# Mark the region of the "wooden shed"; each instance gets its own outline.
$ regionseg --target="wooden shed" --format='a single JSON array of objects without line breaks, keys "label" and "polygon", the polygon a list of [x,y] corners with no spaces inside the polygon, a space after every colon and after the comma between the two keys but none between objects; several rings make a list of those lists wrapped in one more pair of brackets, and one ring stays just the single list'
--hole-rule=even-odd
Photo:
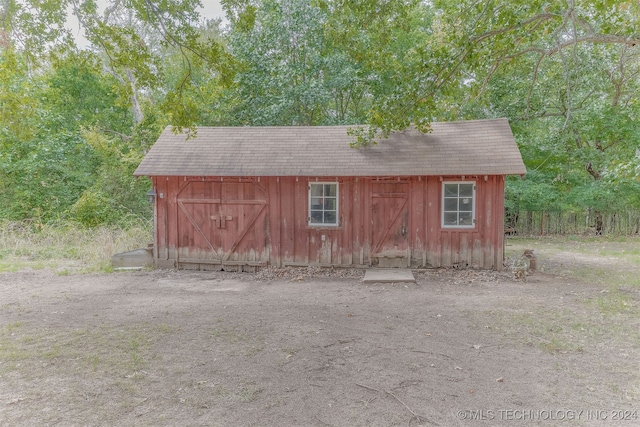
[{"label": "wooden shed", "polygon": [[432,123],[433,133],[423,134],[412,129],[394,133],[372,146],[356,149],[350,147],[349,126],[305,127],[202,127],[197,129],[197,137],[190,139],[167,128],[142,161],[134,175],[151,177],[155,194],[154,262],[160,268],[220,269],[246,270],[261,266],[420,267],[470,267],[501,270],[503,262],[503,214],[505,175],[525,175],[526,169],[506,119]]}]

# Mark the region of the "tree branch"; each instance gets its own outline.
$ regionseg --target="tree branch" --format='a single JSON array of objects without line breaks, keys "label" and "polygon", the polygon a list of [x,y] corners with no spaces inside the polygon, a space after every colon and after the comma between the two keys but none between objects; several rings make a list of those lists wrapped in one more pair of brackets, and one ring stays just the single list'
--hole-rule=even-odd
[{"label": "tree branch", "polygon": [[517,29],[521,29],[526,26],[532,23],[535,23],[534,28],[535,28],[543,22],[557,17],[549,13],[545,13],[533,17],[520,23],[516,24],[506,27],[486,32],[474,38],[470,38],[470,43],[479,43],[486,39],[502,34],[510,32]]}]

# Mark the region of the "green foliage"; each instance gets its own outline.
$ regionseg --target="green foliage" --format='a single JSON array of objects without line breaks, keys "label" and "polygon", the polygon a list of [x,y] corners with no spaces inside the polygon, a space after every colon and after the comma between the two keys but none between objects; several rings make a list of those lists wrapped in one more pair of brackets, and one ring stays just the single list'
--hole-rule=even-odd
[{"label": "green foliage", "polygon": [[[350,2],[268,0],[257,3],[228,0],[225,4],[232,26],[228,39],[230,52],[241,62],[233,85],[227,89],[215,107],[219,112],[214,123],[240,125],[313,125],[365,123],[379,116],[371,108],[379,98],[383,103],[385,94],[400,82],[398,71],[402,69],[402,61],[417,40],[417,29],[407,22],[411,12],[417,8],[418,1],[385,2],[381,3],[376,1]],[[412,117],[402,114],[403,124]],[[420,21],[417,17],[411,23]]]},{"label": "green foliage", "polygon": [[[0,135],[0,215],[5,218],[18,220],[28,218],[46,222],[56,219],[73,217],[85,224],[115,223],[131,216],[150,216],[150,209],[144,198],[149,185],[146,180],[134,180],[132,173],[142,157],[143,148],[149,146],[159,133],[159,126],[148,121],[141,123],[135,130],[134,137],[125,136],[132,130],[132,119],[128,108],[119,107],[113,79],[102,74],[92,54],[70,52],[53,60],[48,74],[30,78],[21,67],[0,70],[9,78],[3,80],[2,92],[14,114],[20,114],[20,104],[11,102],[20,98],[22,105],[30,106],[22,117],[20,128],[14,123],[15,117],[6,117]],[[7,51],[4,56],[10,64],[20,64],[21,55]]]},{"label": "green foliage", "polygon": [[[94,227],[151,215],[145,196],[149,181],[131,177],[142,156],[166,125],[187,129],[200,125],[307,125],[352,124],[353,147],[370,144],[376,136],[412,125],[428,133],[431,121],[501,117],[509,118],[529,172],[524,178],[508,179],[506,204],[509,210],[595,210],[640,208],[640,79],[640,3],[630,0],[532,0],[527,2],[459,0],[384,0],[222,0],[230,25],[222,29],[220,21],[202,21],[197,12],[199,0],[128,0],[108,3],[105,8],[95,0],[5,1],[0,8],[0,216],[13,219],[34,218],[41,222],[66,217]],[[91,43],[86,49],[78,49],[64,23],[70,10]]]},{"label": "green foliage", "polygon": [[87,226],[95,226],[101,224],[116,224],[129,216],[140,217],[150,217],[151,209],[146,199],[146,192],[149,188],[149,180],[133,178],[133,173],[142,158],[142,151],[132,151],[126,142],[107,137],[95,131],[85,131],[83,135],[87,143],[91,146],[101,159],[101,163],[95,174],[95,182],[83,191],[81,197],[71,206],[70,213],[73,219]]},{"label": "green foliage", "polygon": [[424,86],[433,84],[431,74],[424,70],[434,10],[429,6],[412,0],[382,2],[374,1],[348,2],[325,2],[331,5],[331,17],[326,26],[334,47],[345,54],[364,71],[360,74],[367,89],[364,108],[364,120],[359,122],[370,126],[354,130],[354,146],[363,146],[373,142],[373,137],[380,133],[385,137],[391,130],[402,129],[412,125],[425,132],[430,131],[429,122],[435,117],[435,98],[422,95]]},{"label": "green foliage", "polygon": [[509,180],[507,206],[533,210],[584,209],[604,210],[640,207],[635,191],[639,176],[635,168],[636,151],[640,144],[638,120],[640,56],[637,26],[640,19],[640,8],[636,1],[610,2],[600,0],[508,2],[499,0],[487,2],[441,0],[433,4],[440,10],[432,27],[435,37],[430,39],[431,58],[443,58],[449,72],[435,96],[452,93],[454,102],[443,103],[458,113],[444,117],[484,117],[509,116],[529,172],[524,181]]},{"label": "green foliage", "polygon": [[[165,0],[161,2],[134,0],[113,3],[100,15],[95,0],[82,0],[75,9],[75,13],[83,24],[87,37],[102,55],[103,65],[120,84],[117,88],[122,104],[131,106],[136,124],[144,119],[140,99],[143,92],[154,92],[163,96],[158,105],[171,117],[173,126],[189,128],[200,122],[193,97],[193,87],[199,87],[203,72],[223,82],[230,82],[234,71],[231,57],[221,45],[217,31],[211,29],[211,22],[200,25],[197,9],[201,6],[199,0]],[[165,70],[167,59],[169,63],[179,60],[181,64],[180,69]]]},{"label": "green foliage", "polygon": [[82,142],[77,135],[64,133],[53,135],[43,132],[27,142],[4,139],[8,143],[2,153],[0,167],[2,174],[2,192],[0,196],[0,212],[3,217],[12,219],[35,218],[46,220],[62,216],[68,206],[74,202],[78,195],[91,181],[91,172],[97,161],[94,155]]},{"label": "green foliage", "polygon": [[[33,134],[32,121],[35,117],[37,109],[37,98],[33,95],[37,88],[37,84],[28,78],[28,68],[25,58],[13,49],[8,48],[0,50],[0,106],[0,121],[1,125],[0,131],[5,138],[30,138]],[[4,146],[8,143],[3,140]]]},{"label": "green foliage", "polygon": [[[323,10],[308,1],[282,1],[268,0],[262,2],[257,11],[252,7],[240,13],[239,24],[240,28],[229,37],[231,51],[241,62],[241,71],[237,73],[234,84],[226,93],[221,106],[228,110],[221,120],[236,125],[310,125],[321,124],[330,118],[325,111],[330,100],[330,92],[325,84],[333,70],[329,68],[329,58],[325,56],[327,45],[322,29],[327,17]],[[251,20],[245,17],[249,12],[255,17]]]},{"label": "green foliage", "polygon": [[547,176],[534,170],[529,172],[525,177],[509,177],[505,197],[505,208],[509,211],[539,211],[560,210],[562,201],[562,195],[549,181]]},{"label": "green foliage", "polygon": [[46,61],[47,53],[52,49],[58,46],[71,47],[73,43],[70,31],[66,28],[66,24],[68,0],[4,0],[0,6],[0,48],[10,50],[15,49],[23,53],[25,61],[35,68]]},{"label": "green foliage", "polygon": [[118,98],[118,82],[110,75],[102,72],[99,58],[95,55],[86,51],[68,53],[62,57],[57,57],[52,64],[52,74],[48,80],[48,88],[44,95],[42,101],[46,108],[55,112],[59,121],[58,126],[65,126],[76,130],[81,127],[94,126],[119,132],[126,132],[132,127],[132,120],[127,106],[122,106]]},{"label": "green foliage", "polygon": [[111,209],[111,201],[103,192],[96,192],[92,189],[87,189],[82,195],[74,204],[71,209],[72,216],[80,223],[86,226],[96,226],[105,223],[114,223],[118,219],[117,212]]}]

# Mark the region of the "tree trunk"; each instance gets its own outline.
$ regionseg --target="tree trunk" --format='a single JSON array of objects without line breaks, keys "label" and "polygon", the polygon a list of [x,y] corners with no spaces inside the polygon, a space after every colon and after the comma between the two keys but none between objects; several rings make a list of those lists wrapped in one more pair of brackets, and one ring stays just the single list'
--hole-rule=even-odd
[{"label": "tree trunk", "polygon": [[595,226],[595,234],[598,235],[602,235],[603,227],[603,214],[599,210],[595,210],[594,212]]},{"label": "tree trunk", "polygon": [[134,123],[138,123],[142,122],[144,118],[144,114],[140,105],[137,95],[136,79],[131,70],[127,69],[126,72],[127,76],[131,89],[131,97],[132,111],[134,118]]}]

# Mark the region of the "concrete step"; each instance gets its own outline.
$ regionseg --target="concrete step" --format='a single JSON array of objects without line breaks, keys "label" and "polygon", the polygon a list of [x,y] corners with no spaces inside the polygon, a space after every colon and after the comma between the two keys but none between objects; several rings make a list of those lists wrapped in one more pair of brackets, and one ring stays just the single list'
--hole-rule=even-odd
[{"label": "concrete step", "polygon": [[139,270],[144,268],[153,266],[153,257],[151,249],[138,249],[132,251],[116,254],[112,256],[111,260],[114,270]]},{"label": "concrete step", "polygon": [[415,283],[415,278],[411,270],[405,269],[398,269],[394,268],[392,269],[370,269],[366,270],[364,279],[363,280],[364,283],[399,283],[406,282]]}]

